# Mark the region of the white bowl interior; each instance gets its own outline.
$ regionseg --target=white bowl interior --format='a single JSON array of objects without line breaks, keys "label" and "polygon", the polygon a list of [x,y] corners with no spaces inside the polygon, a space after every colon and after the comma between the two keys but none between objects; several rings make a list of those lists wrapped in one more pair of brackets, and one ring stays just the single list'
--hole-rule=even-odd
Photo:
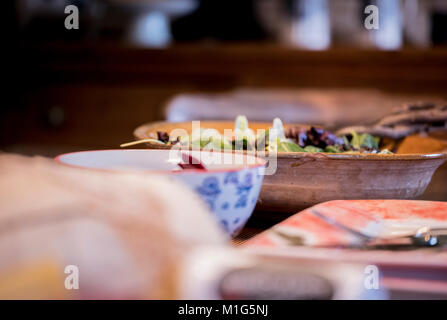
[{"label": "white bowl interior", "polygon": [[[146,149],[128,150],[108,150],[86,151],[65,154],[57,157],[57,161],[68,165],[94,169],[119,170],[161,171],[173,171],[181,170],[177,165],[181,160],[181,154],[179,150],[158,150],[154,149],[150,150]],[[194,158],[199,160],[205,166],[208,171],[219,170],[235,170],[244,168],[248,166],[256,166],[264,164],[264,160],[253,156],[249,156],[241,154],[200,151],[180,151],[190,155]]]}]

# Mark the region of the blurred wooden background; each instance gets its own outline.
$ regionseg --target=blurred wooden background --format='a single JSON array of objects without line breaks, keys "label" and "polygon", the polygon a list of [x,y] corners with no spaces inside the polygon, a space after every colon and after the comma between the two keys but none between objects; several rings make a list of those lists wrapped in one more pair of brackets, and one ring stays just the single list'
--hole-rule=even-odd
[{"label": "blurred wooden background", "polygon": [[[53,45],[33,47],[15,46],[16,50],[8,50],[9,58],[4,60],[5,95],[0,113],[0,150],[13,152],[51,156],[70,151],[100,148],[117,148],[119,144],[133,139],[132,132],[139,124],[164,119],[163,106],[173,96],[184,93],[208,93],[225,92],[240,88],[270,89],[275,88],[302,89],[377,89],[391,95],[410,96],[414,94],[447,98],[447,47],[423,50],[407,49],[392,52],[350,49],[334,49],[319,52],[305,51],[271,45],[245,44],[178,45],[168,49],[146,49],[103,44],[73,45]],[[445,182],[447,178],[447,165],[436,173],[424,199],[447,200]]]},{"label": "blurred wooden background", "polygon": [[1,112],[0,147],[5,150],[16,149],[21,145],[41,145],[75,148],[112,148],[132,138],[132,130],[141,123],[163,119],[163,104],[176,94],[188,92],[223,92],[237,88],[312,88],[316,89],[335,88],[375,88],[391,94],[422,94],[447,96],[447,48],[421,50],[409,49],[394,52],[345,49],[334,49],[320,52],[304,51],[271,45],[244,44],[216,45],[210,44],[175,46],[168,49],[146,49],[100,44],[82,45],[47,45],[43,47],[21,47],[11,53],[11,59],[6,62],[7,75],[6,98]]}]

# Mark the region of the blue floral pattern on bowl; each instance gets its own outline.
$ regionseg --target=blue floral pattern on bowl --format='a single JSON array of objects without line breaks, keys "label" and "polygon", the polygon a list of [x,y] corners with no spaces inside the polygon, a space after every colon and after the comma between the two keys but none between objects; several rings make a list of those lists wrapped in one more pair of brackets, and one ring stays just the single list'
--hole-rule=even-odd
[{"label": "blue floral pattern on bowl", "polygon": [[198,187],[197,186],[196,190],[208,204],[211,210],[215,210],[214,209],[215,202],[221,191],[219,187],[219,182],[217,177],[211,176],[203,180],[202,184]]},{"label": "blue floral pattern on bowl", "polygon": [[232,184],[236,187],[238,199],[234,206],[236,208],[242,208],[247,206],[248,198],[250,191],[253,186],[252,180],[252,176],[253,176],[251,172],[247,172],[241,182],[238,176],[238,172],[231,172],[226,175],[224,180],[224,184]]},{"label": "blue floral pattern on bowl", "polygon": [[186,174],[178,175],[178,177],[193,188],[208,205],[211,210],[218,218],[224,230],[231,235],[234,236],[241,230],[251,215],[257,201],[260,191],[263,179],[264,167],[251,167],[235,171],[214,173]]}]

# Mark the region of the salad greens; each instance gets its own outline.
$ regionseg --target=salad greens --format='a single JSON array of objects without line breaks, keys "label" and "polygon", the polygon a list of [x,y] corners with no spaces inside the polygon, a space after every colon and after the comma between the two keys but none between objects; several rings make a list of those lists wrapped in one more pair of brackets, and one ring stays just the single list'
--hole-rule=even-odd
[{"label": "salad greens", "polygon": [[380,151],[380,138],[366,133],[359,134],[355,132],[339,137],[324,129],[313,127],[296,126],[285,129],[282,122],[279,118],[275,118],[271,127],[266,130],[260,130],[257,135],[249,127],[247,118],[241,115],[236,118],[233,135],[231,138],[223,135],[215,129],[198,129],[192,132],[190,135],[177,137],[176,140],[170,140],[166,132],[156,132],[160,140],[154,140],[160,143],[171,145],[178,143],[182,145],[195,148],[231,150],[260,150],[272,152],[345,153],[354,153],[358,152],[367,153],[377,153],[384,154],[393,153],[385,149]]}]

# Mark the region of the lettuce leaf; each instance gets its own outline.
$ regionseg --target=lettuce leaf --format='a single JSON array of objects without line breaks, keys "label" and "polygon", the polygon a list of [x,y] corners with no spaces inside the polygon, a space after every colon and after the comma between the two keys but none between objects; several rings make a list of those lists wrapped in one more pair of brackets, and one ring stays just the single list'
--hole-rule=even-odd
[{"label": "lettuce leaf", "polygon": [[352,137],[350,144],[351,146],[357,149],[361,149],[363,147],[365,148],[378,149],[379,147],[380,138],[376,137],[373,136],[367,133],[359,134],[355,133],[357,132],[353,132],[351,133]]},{"label": "lettuce leaf", "polygon": [[277,150],[279,152],[305,152],[305,150],[298,145],[294,143],[286,141],[280,141],[279,143],[278,141]]},{"label": "lettuce leaf", "polygon": [[322,149],[318,147],[312,146],[308,145],[310,146],[306,146],[304,149],[305,152],[316,153],[323,152],[323,149]]}]

